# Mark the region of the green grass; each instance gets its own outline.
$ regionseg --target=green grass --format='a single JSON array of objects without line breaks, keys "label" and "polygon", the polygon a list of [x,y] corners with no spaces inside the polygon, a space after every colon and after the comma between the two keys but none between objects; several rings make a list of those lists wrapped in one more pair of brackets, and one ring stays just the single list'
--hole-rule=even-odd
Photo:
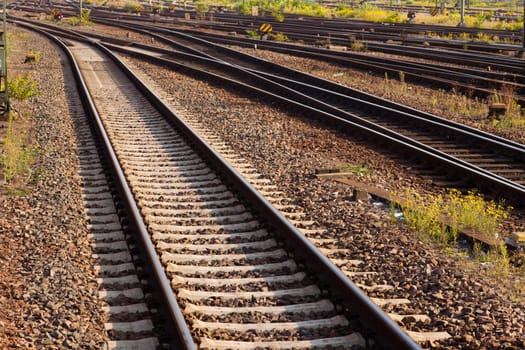
[{"label": "green grass", "polygon": [[346,164],[341,164],[336,166],[337,169],[341,172],[349,172],[354,173],[360,175],[365,175],[369,173],[369,169],[364,165],[354,165],[348,164],[344,163]]},{"label": "green grass", "polygon": [[256,30],[246,30],[246,33],[252,38],[259,38],[260,35],[259,34]]},{"label": "green grass", "polygon": [[279,33],[271,33],[269,34],[269,38],[272,40],[283,42],[285,42],[289,41],[289,38],[285,35],[281,33],[277,32]]},{"label": "green grass", "polygon": [[360,41],[353,41],[350,46],[351,51],[358,52],[363,52],[367,50],[367,45],[364,43]]},{"label": "green grass", "polygon": [[351,18],[360,19],[368,21],[375,22],[397,23],[406,22],[406,18],[399,13],[394,11],[384,10],[371,5],[364,5],[356,8],[352,8],[344,6],[340,6],[336,8],[335,13],[336,17]]},{"label": "green grass", "polygon": [[17,77],[8,81],[9,97],[21,101],[40,95],[40,93],[37,81],[32,79],[30,73],[25,74],[25,75]]}]

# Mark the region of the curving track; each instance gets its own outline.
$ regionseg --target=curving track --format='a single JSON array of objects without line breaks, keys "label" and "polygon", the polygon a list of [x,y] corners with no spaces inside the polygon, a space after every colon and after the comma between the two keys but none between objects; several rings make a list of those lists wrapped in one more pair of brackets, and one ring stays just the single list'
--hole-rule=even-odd
[{"label": "curving track", "polygon": [[[389,143],[394,147],[433,164],[446,173],[454,180],[462,180],[462,187],[469,181],[474,181],[478,187],[509,198],[519,205],[525,192],[525,171],[523,160],[525,149],[523,145],[456,123],[349,88],[222,47],[185,34],[167,30],[174,36],[174,40],[162,39],[176,47],[178,51],[160,49],[141,44],[108,45],[128,54],[155,60],[162,64],[192,70],[193,74],[213,76],[215,80],[220,76],[222,80],[234,81],[246,88],[247,84],[257,94],[262,90],[269,96],[295,108],[305,108],[313,116],[335,124],[342,128],[356,128],[372,138]],[[193,54],[179,53],[184,50]]]}]

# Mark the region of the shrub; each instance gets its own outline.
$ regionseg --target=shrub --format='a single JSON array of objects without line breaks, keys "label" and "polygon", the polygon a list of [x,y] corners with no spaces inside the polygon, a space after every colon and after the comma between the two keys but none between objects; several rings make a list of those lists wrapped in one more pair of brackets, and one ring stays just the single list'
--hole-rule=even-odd
[{"label": "shrub", "polygon": [[17,100],[25,100],[39,95],[40,93],[38,89],[38,82],[32,79],[30,74],[28,73],[24,75],[8,81],[9,96]]}]

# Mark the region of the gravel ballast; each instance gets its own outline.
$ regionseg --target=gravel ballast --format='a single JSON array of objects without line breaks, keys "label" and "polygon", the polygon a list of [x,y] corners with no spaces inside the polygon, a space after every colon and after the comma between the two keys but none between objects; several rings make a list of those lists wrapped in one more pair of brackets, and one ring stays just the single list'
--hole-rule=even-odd
[{"label": "gravel ballast", "polygon": [[[5,186],[0,197],[1,214],[0,219],[0,348],[90,349],[102,349],[105,342],[103,319],[98,302],[96,277],[93,271],[92,252],[87,236],[87,228],[81,195],[74,125],[70,115],[64,87],[72,89],[72,81],[65,82],[57,49],[41,37],[11,26],[8,31],[12,34],[8,63],[10,80],[27,73],[39,84],[40,95],[21,103],[12,103],[18,117],[17,124],[26,124],[32,144],[36,151],[36,161],[33,167],[33,181],[26,187],[30,193],[23,195],[8,195]],[[40,52],[40,61],[31,63],[23,63],[26,55],[31,51]]]}]

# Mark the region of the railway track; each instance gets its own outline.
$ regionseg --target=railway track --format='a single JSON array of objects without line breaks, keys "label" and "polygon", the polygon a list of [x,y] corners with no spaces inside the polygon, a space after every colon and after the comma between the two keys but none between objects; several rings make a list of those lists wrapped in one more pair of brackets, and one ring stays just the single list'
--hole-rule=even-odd
[{"label": "railway track", "polygon": [[[520,69],[517,73],[508,65],[497,65],[493,68],[501,67],[502,71],[498,72],[482,69],[477,69],[454,66],[444,66],[435,64],[414,62],[405,60],[376,57],[369,55],[275,42],[206,33],[201,31],[177,30],[182,35],[187,35],[217,44],[239,46],[267,50],[334,63],[344,66],[348,66],[378,73],[382,75],[387,74],[392,77],[396,77],[403,73],[403,80],[425,84],[450,90],[454,89],[467,92],[475,96],[485,98],[492,97],[497,90],[501,95],[515,100],[521,104],[525,104],[525,77]],[[150,26],[140,26],[123,22],[95,19],[96,22],[113,26],[117,25],[125,29],[139,31],[147,35],[155,36],[162,40],[157,33],[167,28]],[[479,62],[479,66],[486,68],[489,62]],[[511,95],[504,91],[513,91]],[[508,68],[512,72],[504,72]],[[473,61],[469,60],[469,65]]]},{"label": "railway track", "polygon": [[[352,132],[366,134],[409,154],[435,166],[452,180],[444,185],[469,188],[468,181],[475,183],[477,187],[497,195],[504,195],[519,205],[522,200],[525,186],[523,156],[525,149],[523,145],[456,123],[388,101],[296,71],[284,68],[268,62],[224,48],[219,47],[183,34],[173,32],[179,41],[175,44],[179,50],[183,47],[182,41],[194,45],[186,50],[202,55],[198,56],[135,44],[136,49],[130,49],[128,43],[124,46],[108,45],[123,52],[140,57],[147,57],[165,65],[171,65],[199,75],[206,75],[232,82],[257,93],[262,93],[281,102],[306,111],[313,116]],[[146,56],[145,49],[156,53]],[[158,55],[170,55],[168,60]]]},{"label": "railway track", "polygon": [[[166,287],[160,294],[171,300],[159,306],[166,314],[180,334],[174,336],[181,348],[194,348],[192,339],[198,340],[201,348],[251,348],[270,345],[275,348],[350,347],[354,344],[369,345],[370,340],[380,341],[390,348],[418,348],[416,344],[367,298],[304,237],[305,232],[314,235],[317,231],[293,206],[287,205],[279,193],[233,155],[229,156],[249,180],[259,184],[261,192],[274,201],[287,216],[288,222],[256,192],[227,164],[180,120],[171,119],[172,125],[162,116],[171,113],[163,103],[147,101],[155,98],[152,93],[144,97],[145,86],[137,87],[115,67],[121,63],[106,58],[105,48],[67,39],[68,43],[93,97],[84,99],[84,105],[91,105],[95,125],[104,125],[106,132],[98,128],[97,133],[105,146],[114,145],[115,153],[108,147],[104,152],[108,159],[119,160],[123,170],[113,161],[110,167],[116,179],[126,177],[130,185],[119,181],[120,197],[128,199],[134,197],[138,203],[127,203],[128,225],[142,234],[135,237],[154,278],[155,288]],[[83,160],[89,168],[85,170],[86,180],[95,182],[94,197],[105,184],[99,176],[100,168],[92,163],[91,145]],[[94,223],[109,224],[109,217],[115,218],[111,206],[89,211],[94,216],[102,216]],[[412,336],[420,340],[444,337],[442,333],[413,332]],[[378,304],[406,303],[393,297],[373,300]],[[99,249],[111,251],[121,243],[99,244]],[[177,293],[177,300],[184,306],[183,317],[172,293],[171,288]],[[423,315],[392,315],[391,318],[416,317],[424,319]],[[106,233],[94,233],[94,239],[100,243],[98,237],[114,237]],[[120,284],[110,279],[101,282],[105,285]],[[366,275],[369,271],[355,271],[350,275]],[[150,338],[150,328],[138,332]],[[137,284],[119,276],[129,287]],[[289,224],[296,221],[303,234]],[[102,258],[103,263],[114,259],[108,255]],[[189,329],[182,322],[181,316],[189,322]],[[389,288],[368,284],[368,288]],[[360,321],[372,326],[364,329]],[[348,260],[341,263],[351,266],[352,262]],[[181,130],[174,131],[173,123]]]},{"label": "railway track", "polygon": [[98,273],[99,297],[107,316],[105,327],[109,340],[108,349],[127,348],[153,349],[158,346],[159,342],[152,319],[152,309],[148,302],[143,288],[148,284],[140,273],[137,257],[133,252],[134,244],[128,244],[130,236],[126,235],[121,223],[121,218],[116,208],[113,196],[90,129],[86,117],[82,114],[76,118],[80,158],[80,171],[83,187],[83,196],[92,244],[96,263],[95,269]]},{"label": "railway track", "polygon": [[[248,29],[257,31],[262,22],[271,24],[275,31],[285,34],[288,38],[312,43],[321,40],[331,40],[333,44],[347,45],[350,36],[371,44],[370,49],[383,47],[379,44],[389,41],[401,42],[406,55],[410,55],[413,46],[432,46],[455,51],[493,53],[512,52],[520,54],[523,48],[518,44],[492,43],[477,42],[473,40],[446,40],[433,37],[437,34],[442,35],[454,35],[458,37],[469,33],[472,38],[477,38],[481,33],[488,37],[503,39],[519,43],[522,36],[519,31],[492,30],[474,28],[405,24],[388,24],[354,20],[317,18],[288,15],[284,22],[279,22],[270,17],[255,17],[230,14],[211,13],[206,16],[207,20],[198,20],[194,12],[182,11],[177,11],[153,18],[146,14],[140,17],[130,15],[122,12],[117,15],[106,10],[93,8],[93,16],[117,18],[130,20],[163,23],[175,23],[227,32],[235,31],[242,32]],[[186,13],[190,13],[191,20],[185,20]]]},{"label": "railway track", "polygon": [[[163,12],[161,16],[152,17],[150,12],[144,12],[141,16],[131,15],[124,10],[108,9],[101,7],[90,7],[93,16],[101,18],[161,23],[170,24],[174,23],[226,32],[243,32],[248,29],[256,31],[262,23],[269,23],[278,31],[284,34],[290,39],[313,43],[321,41],[328,41],[334,44],[348,46],[350,37],[366,43],[368,51],[393,52],[401,56],[420,57],[427,56],[420,49],[428,46],[445,50],[456,51],[457,55],[473,52],[499,54],[523,54],[523,47],[518,44],[494,43],[481,42],[476,40],[480,33],[484,36],[493,38],[497,40],[505,40],[519,43],[522,37],[520,31],[494,30],[475,28],[405,24],[399,23],[391,24],[377,23],[357,20],[317,18],[293,15],[287,15],[285,22],[277,22],[274,18],[261,16],[257,17],[245,16],[228,13],[209,13],[205,15],[206,20],[197,20],[195,11],[189,10],[177,10],[169,13]],[[10,8],[17,8],[28,12],[39,11],[40,4],[35,4],[27,1],[10,4]],[[54,6],[71,15],[78,13],[78,6],[74,3],[67,4],[55,4]],[[447,40],[435,38],[435,34],[456,36],[455,40]],[[473,40],[457,39],[468,33]],[[194,19],[188,20],[184,19],[188,13]],[[386,42],[394,42],[402,45],[391,45]]]},{"label": "railway track", "polygon": [[106,315],[104,326],[108,340],[107,349],[153,349],[163,342],[161,326],[157,321],[155,326],[153,320],[159,317],[151,298],[151,288],[147,282],[145,273],[141,267],[142,259],[137,253],[136,243],[131,235],[122,212],[122,202],[115,198],[116,189],[107,172],[107,164],[98,147],[89,121],[76,90],[74,73],[65,69],[66,77],[65,81],[70,97],[70,108],[76,133],[80,166],[80,176],[85,215],[93,252],[94,268],[98,276],[100,304]]}]

